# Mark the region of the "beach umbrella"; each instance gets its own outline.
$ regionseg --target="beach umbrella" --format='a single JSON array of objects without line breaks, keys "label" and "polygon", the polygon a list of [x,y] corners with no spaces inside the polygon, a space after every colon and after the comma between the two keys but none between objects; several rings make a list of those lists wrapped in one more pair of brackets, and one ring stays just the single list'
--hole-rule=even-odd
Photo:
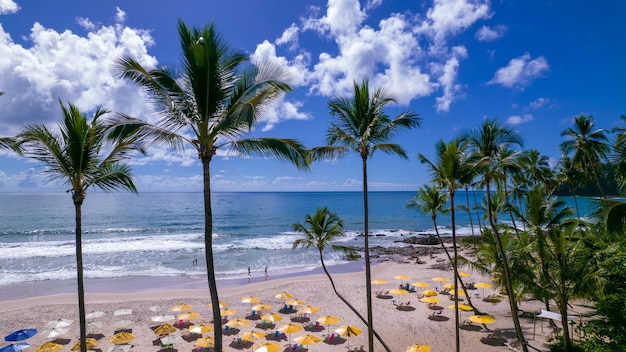
[{"label": "beach umbrella", "polygon": [[177,318],[173,315],[160,315],[158,316],[152,316],[151,319],[152,322],[161,322],[161,323],[175,320]]},{"label": "beach umbrella", "polygon": [[250,341],[259,340],[265,337],[267,335],[263,333],[258,331],[252,330],[253,331],[248,331],[242,334],[241,337],[244,340]]},{"label": "beach umbrella", "polygon": [[306,303],[305,300],[301,299],[290,299],[285,302],[286,304],[295,306],[300,305],[302,305]]},{"label": "beach umbrella", "polygon": [[[96,346],[98,345],[98,341],[94,338],[86,338],[86,346],[88,350],[92,349]],[[78,341],[71,349],[71,351],[79,351],[80,349],[80,341]]]},{"label": "beach umbrella", "polygon": [[54,328],[47,331],[47,338],[53,339],[58,337],[68,332],[69,330],[69,328]]},{"label": "beach umbrella", "polygon": [[294,340],[294,342],[304,345],[312,345],[320,343],[322,340],[321,338],[314,335],[309,334],[305,334],[297,337]]},{"label": "beach umbrella", "polygon": [[258,344],[253,345],[253,351],[256,352],[276,352],[280,351],[282,347],[280,343],[266,341]]},{"label": "beach umbrella", "polygon": [[59,351],[63,349],[63,345],[57,343],[51,342],[46,342],[38,347],[38,348],[33,351],[36,352],[55,352]]},{"label": "beach umbrella", "polygon": [[299,313],[308,314],[319,312],[319,307],[313,306],[307,305],[309,306],[300,307],[298,310]]},{"label": "beach umbrella", "polygon": [[409,292],[409,291],[402,289],[393,289],[388,291],[390,292],[388,293],[402,295],[410,293]]},{"label": "beach umbrella", "polygon": [[245,296],[247,297],[243,297],[241,301],[243,303],[247,303],[251,304],[260,302],[261,301],[259,298],[252,296]]},{"label": "beach umbrella", "polygon": [[214,338],[212,337],[205,337],[203,338],[198,338],[195,343],[195,347],[196,346],[203,348],[208,348],[213,346],[214,344]]},{"label": "beach umbrella", "polygon": [[112,343],[116,345],[127,344],[136,338],[133,334],[126,332],[120,332],[110,337],[109,340]]},{"label": "beach umbrella", "polygon": [[246,319],[235,319],[227,322],[225,325],[231,328],[235,329],[241,327],[245,327],[249,325],[250,323],[250,321]]},{"label": "beach umbrella", "polygon": [[436,278],[432,278],[432,281],[444,282],[449,280],[448,278],[442,277],[434,277]]},{"label": "beach umbrella", "polygon": [[427,345],[419,344],[414,344],[416,345],[409,346],[406,351],[407,352],[430,352],[431,350],[431,346]]},{"label": "beach umbrella", "polygon": [[113,345],[115,346],[110,346],[107,352],[129,352],[132,346],[130,345]]},{"label": "beach umbrella", "polygon": [[17,330],[4,337],[5,341],[19,341],[27,339],[33,336],[37,333],[37,330],[33,328],[29,328],[27,329],[23,329]]},{"label": "beach umbrella", "polygon": [[214,331],[214,326],[212,325],[201,324],[197,324],[189,327],[189,332],[194,334],[198,334],[202,335],[208,332]]},{"label": "beach umbrella", "polygon": [[424,297],[420,299],[421,302],[426,303],[433,304],[441,302],[442,301],[438,298],[434,297]]},{"label": "beach umbrella", "polygon": [[103,327],[103,323],[102,322],[98,322],[90,321],[92,322],[87,322],[86,326],[88,331],[95,331],[100,329]]},{"label": "beach umbrella", "polygon": [[70,326],[73,322],[73,320],[67,319],[57,319],[59,320],[50,321],[46,324],[46,328],[52,329],[59,328],[65,328]]},{"label": "beach umbrella", "polygon": [[269,314],[262,315],[261,318],[263,321],[272,322],[276,322],[282,320],[283,318],[280,314],[274,313],[267,313]]},{"label": "beach umbrella", "polygon": [[106,315],[105,314],[105,313],[101,311],[94,311],[85,315],[85,319],[87,320],[91,320],[100,318]]},{"label": "beach umbrella", "polygon": [[164,323],[156,328],[154,331],[155,334],[160,336],[164,335],[168,335],[178,330],[177,329],[177,328],[167,323]]},{"label": "beach umbrella", "polygon": [[[221,309],[225,308],[229,305],[228,303],[223,301],[219,301],[219,308]],[[210,308],[212,308],[212,303],[209,303],[208,306]]]},{"label": "beach umbrella", "polygon": [[422,296],[426,297],[437,296],[437,292],[434,290],[426,290],[422,292]]},{"label": "beach umbrella", "polygon": [[[471,311],[474,309],[471,306],[463,304],[459,304],[458,307],[459,310],[466,311]],[[449,308],[450,309],[454,310],[455,309],[455,305],[450,305]]]},{"label": "beach umbrella", "polygon": [[272,308],[272,305],[262,303],[260,304],[254,305],[251,309],[254,311],[261,311],[268,310]]},{"label": "beach umbrella", "polygon": [[161,344],[164,345],[172,345],[176,343],[181,343],[186,341],[180,336],[176,335],[170,335],[160,338]]},{"label": "beach umbrella", "polygon": [[415,282],[410,284],[413,286],[416,287],[426,287],[431,286],[428,283],[424,282]]},{"label": "beach umbrella", "polygon": [[30,347],[30,345],[29,344],[25,342],[21,342],[21,343],[7,345],[0,348],[0,352],[18,352]]},{"label": "beach umbrella", "polygon": [[220,311],[220,315],[224,317],[225,316],[231,316],[237,314],[238,311],[234,309],[223,309],[221,310]]},{"label": "beach umbrella", "polygon": [[[340,336],[349,338],[357,336],[362,333],[361,332],[361,331],[358,327],[354,326],[343,325],[334,331]],[[348,341],[348,350],[349,348],[349,339]]]},{"label": "beach umbrella", "polygon": [[[286,324],[282,324],[278,329],[281,333],[290,334],[297,332],[302,330],[302,326],[290,323]],[[291,338],[289,335],[289,342],[291,345]]]},{"label": "beach umbrella", "polygon": [[323,316],[315,320],[321,324],[326,325],[332,325],[337,323],[341,320],[339,317],[333,316]]},{"label": "beach umbrella", "polygon": [[461,277],[468,277],[472,274],[468,274],[470,273],[460,271],[459,273],[458,271],[458,275]]},{"label": "beach umbrella", "polygon": [[482,288],[483,294],[484,297],[484,289],[487,288],[491,288],[493,285],[489,283],[481,282],[474,285],[475,287]]},{"label": "beach umbrella", "polygon": [[488,315],[474,315],[467,318],[471,321],[480,324],[488,324],[493,323],[497,320],[493,317]]},{"label": "beach umbrella", "polygon": [[122,329],[127,328],[132,325],[134,324],[134,322],[130,320],[121,320],[116,322],[112,325],[116,328],[118,328]]},{"label": "beach umbrella", "polygon": [[192,309],[192,305],[181,303],[179,304],[175,305],[170,308],[171,311],[175,311],[180,312],[190,311]]},{"label": "beach umbrella", "polygon": [[286,292],[282,291],[284,292],[279,293],[275,295],[275,298],[285,300],[289,299],[294,298],[294,295],[290,293]]},{"label": "beach umbrella", "polygon": [[114,316],[132,315],[132,309],[119,309],[114,312]]},{"label": "beach umbrella", "polygon": [[196,312],[189,312],[185,313],[182,313],[177,315],[177,319],[180,320],[187,321],[197,319],[201,317],[200,313]]},{"label": "beach umbrella", "polygon": [[165,309],[166,309],[166,307],[158,305],[154,305],[156,306],[150,306],[148,309],[153,312],[159,312]]},{"label": "beach umbrella", "polygon": [[[458,296],[464,296],[465,294],[465,292],[461,289],[459,289],[458,292]],[[454,295],[455,293],[453,289],[451,290],[450,290],[447,292],[451,295]]]},{"label": "beach umbrella", "polygon": [[404,281],[409,279],[409,276],[405,275],[398,275],[394,276],[394,278],[399,280]]},{"label": "beach umbrella", "polygon": [[371,283],[375,285],[383,285],[387,284],[387,281],[379,279],[375,280],[372,280]]},{"label": "beach umbrella", "polygon": [[454,284],[453,283],[450,283],[443,285],[443,288],[446,289],[452,289],[454,288]]}]

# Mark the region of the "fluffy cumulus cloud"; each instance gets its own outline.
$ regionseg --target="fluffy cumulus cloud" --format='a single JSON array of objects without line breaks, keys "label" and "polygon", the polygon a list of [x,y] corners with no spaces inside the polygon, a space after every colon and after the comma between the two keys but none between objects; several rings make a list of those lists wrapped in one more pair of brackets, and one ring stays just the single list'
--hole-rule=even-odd
[{"label": "fluffy cumulus cloud", "polygon": [[465,30],[481,19],[486,19],[492,16],[488,0],[433,0],[433,7],[428,10],[427,14],[427,18],[417,30],[421,32],[425,32],[434,37],[437,43],[440,44],[444,42],[446,37],[459,33]]},{"label": "fluffy cumulus cloud", "polygon": [[19,6],[12,0],[0,0],[0,15],[5,14],[10,14],[15,13],[19,10]]},{"label": "fluffy cumulus cloud", "polygon": [[503,25],[498,25],[493,28],[484,25],[476,32],[475,37],[480,41],[493,41],[498,39],[502,37],[506,31],[507,27]]},{"label": "fluffy cumulus cloud", "polygon": [[[47,28],[39,23],[34,23],[28,38],[30,47],[15,43],[9,34],[0,26],[0,71],[6,74],[0,75],[0,86],[5,92],[0,110],[3,120],[5,133],[14,133],[25,121],[50,123],[58,121],[59,111],[58,100],[70,101],[84,111],[91,111],[101,104],[111,110],[137,115],[146,111],[145,98],[140,90],[117,77],[111,66],[118,57],[130,55],[145,65],[151,66],[157,63],[155,58],[147,54],[147,48],[154,43],[148,31],[126,27],[120,22],[110,25],[97,27],[87,19],[78,18],[77,22],[89,32],[85,35],[78,34],[68,30],[60,32]],[[118,9],[116,19],[123,19],[122,11]]]},{"label": "fluffy cumulus cloud", "polygon": [[457,74],[460,63],[460,59],[467,57],[467,51],[465,47],[460,46],[453,48],[454,56],[447,60],[442,69],[442,73],[438,80],[443,90],[444,94],[440,97],[436,97],[436,108],[438,112],[449,111],[450,106],[455,96],[461,89],[461,85],[456,82]]},{"label": "fluffy cumulus cloud", "polygon": [[520,115],[514,115],[509,117],[506,122],[511,125],[518,125],[526,123],[531,121],[535,119],[534,118],[533,115],[529,114],[524,114]]},{"label": "fluffy cumulus cloud", "polygon": [[546,58],[542,56],[532,59],[530,54],[527,53],[519,57],[510,60],[508,65],[497,70],[492,80],[487,83],[492,84],[498,84],[510,88],[522,89],[530,84],[534,80],[547,74],[550,68]]}]

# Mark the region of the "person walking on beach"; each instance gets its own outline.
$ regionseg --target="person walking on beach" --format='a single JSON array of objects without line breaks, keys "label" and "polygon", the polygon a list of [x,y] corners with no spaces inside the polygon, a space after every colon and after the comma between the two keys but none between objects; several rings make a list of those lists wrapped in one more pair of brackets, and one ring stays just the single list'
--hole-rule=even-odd
[{"label": "person walking on beach", "polygon": [[248,268],[248,276],[251,276],[251,270],[249,265]]},{"label": "person walking on beach", "polygon": [[265,266],[265,271],[264,269],[265,273],[266,278],[268,275],[267,266]]}]

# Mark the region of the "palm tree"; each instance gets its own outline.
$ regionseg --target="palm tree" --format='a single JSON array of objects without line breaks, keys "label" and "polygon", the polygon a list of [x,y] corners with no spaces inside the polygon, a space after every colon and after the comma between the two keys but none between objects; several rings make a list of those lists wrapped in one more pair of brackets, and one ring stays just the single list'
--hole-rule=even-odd
[{"label": "palm tree", "polygon": [[574,200],[577,217],[580,219],[580,214],[578,202],[577,197],[575,190],[581,183],[583,178],[582,170],[574,166],[571,158],[566,155],[564,155],[558,164],[557,173],[557,182],[560,184],[567,184],[569,190]]},{"label": "palm tree", "polygon": [[[182,52],[182,73],[178,76],[166,69],[146,69],[130,57],[121,58],[116,65],[122,76],[145,88],[150,95],[156,108],[158,121],[156,126],[150,126],[140,121],[136,122],[142,129],[158,133],[149,135],[161,141],[166,140],[177,146],[188,145],[195,149],[202,164],[205,223],[205,249],[208,285],[212,302],[219,302],[216,284],[212,245],[213,231],[210,174],[210,163],[219,149],[227,149],[245,156],[256,154],[273,157],[292,162],[300,169],[306,169],[308,165],[305,148],[295,140],[274,138],[242,138],[263,115],[269,105],[291,88],[286,83],[288,76],[283,66],[261,62],[255,66],[239,71],[246,59],[244,55],[231,51],[213,25],[190,29],[180,20],[178,26]],[[215,324],[215,351],[222,351],[222,326]],[[218,323],[221,319],[218,304],[213,304],[213,320]]]},{"label": "palm tree", "polygon": [[606,159],[610,149],[608,142],[608,138],[604,129],[594,129],[594,117],[582,115],[574,119],[574,128],[569,128],[561,132],[561,136],[568,138],[559,145],[564,155],[569,155],[574,152],[572,159],[574,166],[582,170],[589,180],[593,178],[597,185],[599,191],[603,198],[606,198],[601,186],[598,171],[601,167],[602,161]]},{"label": "palm tree", "polygon": [[[323,253],[324,249],[328,248],[350,254],[356,252],[353,248],[333,243],[338,238],[344,236],[343,222],[336,214],[331,212],[326,207],[319,208],[313,216],[309,215],[306,216],[305,224],[297,223],[293,224],[293,230],[303,235],[294,241],[293,245],[293,249],[298,248],[308,249],[313,247],[318,250],[323,270],[328,278],[335,293],[359,318],[363,323],[367,325],[367,321],[352,304],[337,291],[334,281],[327,269],[324,262]],[[380,336],[372,329],[373,333],[384,347],[386,351],[390,352],[390,350]]]},{"label": "palm tree", "polygon": [[[453,248],[454,256],[453,260],[454,282],[454,296],[458,298],[458,257],[456,236],[455,207],[454,198],[456,190],[462,188],[464,184],[468,183],[474,175],[471,162],[470,163],[465,152],[466,145],[457,140],[454,140],[447,144],[440,140],[436,145],[437,154],[437,162],[430,162],[424,155],[418,153],[418,157],[422,163],[427,164],[432,177],[432,181],[436,182],[440,187],[447,190],[450,201],[450,206]],[[455,326],[456,352],[460,351],[460,343],[458,299],[455,299]]]},{"label": "palm tree", "polygon": [[61,180],[68,184],[75,210],[76,261],[78,292],[78,301],[80,325],[80,351],[87,352],[83,272],[82,243],[82,205],[89,188],[97,187],[104,191],[127,190],[136,193],[129,166],[122,162],[132,151],[144,152],[141,144],[132,130],[114,131],[116,120],[105,120],[104,116],[109,113],[106,109],[97,108],[91,121],[72,104],[64,105],[61,101],[62,120],[59,124],[60,134],[54,133],[42,124],[27,125],[17,136],[15,148],[21,155],[37,160],[44,165],[43,172],[48,173],[51,180]]},{"label": "palm tree", "polygon": [[485,186],[486,190],[488,217],[491,229],[495,237],[503,266],[505,277],[505,282],[509,298],[510,308],[517,336],[524,352],[528,352],[528,348],[521,327],[514,295],[510,272],[505,250],[500,239],[499,231],[494,220],[492,209],[491,194],[490,184],[498,179],[497,178],[501,173],[499,169],[499,154],[513,145],[522,145],[522,141],[518,134],[512,130],[501,125],[495,120],[486,120],[479,128],[466,132],[461,135],[461,139],[468,143],[468,147],[473,157],[477,159],[477,170],[482,176],[482,181]]},{"label": "palm tree", "polygon": [[386,114],[385,109],[389,103],[395,103],[395,99],[388,95],[384,89],[380,88],[370,95],[369,84],[366,79],[360,85],[354,82],[354,91],[352,97],[337,98],[329,102],[330,115],[333,120],[326,136],[327,146],[313,148],[311,152],[313,159],[329,157],[333,158],[341,156],[352,150],[359,154],[362,160],[364,223],[364,247],[368,325],[368,344],[369,352],[374,352],[373,337],[373,328],[370,261],[369,248],[369,227],[367,165],[367,160],[378,150],[390,154],[394,154],[404,158],[409,159],[403,148],[397,144],[390,143],[393,137],[403,130],[419,127],[422,121],[414,112],[404,111],[392,119]]}]

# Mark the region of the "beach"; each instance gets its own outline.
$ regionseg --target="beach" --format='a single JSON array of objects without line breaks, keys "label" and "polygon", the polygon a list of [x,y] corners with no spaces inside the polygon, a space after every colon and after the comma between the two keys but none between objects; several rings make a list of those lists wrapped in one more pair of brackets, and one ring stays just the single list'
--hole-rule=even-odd
[{"label": "beach", "polygon": [[[106,315],[94,320],[102,323],[102,327],[91,331],[101,337],[97,348],[106,352],[112,344],[108,340],[119,328],[114,326],[118,320],[130,320],[128,327],[136,337],[131,343],[134,351],[158,351],[162,346],[153,344],[157,338],[152,329],[160,323],[151,322],[151,317],[161,314],[175,314],[169,307],[182,303],[193,305],[192,311],[200,313],[201,317],[191,322],[208,324],[211,320],[209,293],[205,281],[187,278],[178,280],[169,278],[152,285],[142,284],[144,279],[132,280],[103,279],[98,285],[86,286],[86,312],[101,311]],[[274,296],[281,292],[289,292],[309,305],[317,306],[321,310],[310,315],[311,326],[320,316],[331,315],[341,318],[339,323],[311,333],[324,339],[341,325],[353,325],[365,331],[361,321],[334,293],[326,275],[308,273],[275,278],[255,275],[248,280],[241,279],[228,283],[221,281],[219,285],[220,300],[239,312],[228,319],[243,318],[251,314],[251,305],[240,302],[243,296],[254,296],[273,307],[270,311],[277,312],[285,303]],[[432,346],[432,351],[455,351],[454,311],[447,306],[455,304],[447,295],[438,295],[440,312],[419,301],[418,292],[386,298],[373,298],[374,327],[392,351],[404,352],[408,346],[419,343]],[[0,333],[3,337],[16,329],[37,328],[39,333],[27,341],[34,347],[53,339],[47,337],[46,322],[61,319],[74,320],[68,331],[59,337],[66,344],[63,351],[68,351],[78,340],[79,333],[76,291],[55,294],[53,289],[41,292],[33,297],[0,301],[1,326]],[[499,303],[486,302],[475,296],[495,294],[492,288],[471,290],[472,302],[478,309],[495,317],[495,323],[484,325],[474,323],[461,329],[461,344],[464,351],[497,351],[510,350],[502,343],[514,340],[514,331],[508,304],[503,295]],[[420,257],[421,265],[410,258],[379,258],[372,266],[372,279],[387,280],[386,285],[373,285],[373,291],[387,291],[407,282],[425,281],[433,288],[442,284],[431,279],[437,277],[446,277],[452,280],[452,270],[432,268],[446,256],[438,253],[434,258]],[[364,272],[361,261],[346,270],[334,270],[333,277],[339,292],[345,297],[366,317],[366,309]],[[531,345],[541,350],[546,350],[546,339],[553,332],[547,323],[522,317],[525,336]],[[347,351],[349,347],[367,346],[367,333],[362,333],[357,336],[303,347],[311,351]],[[224,351],[252,350],[248,344],[238,345],[234,341],[242,333],[253,329],[272,334],[276,329],[261,330],[260,320],[253,321],[249,326],[241,328],[238,335],[224,336]],[[537,301],[522,301],[521,310],[538,312],[543,305]],[[471,271],[465,282],[489,282],[490,278]],[[177,351],[191,351],[195,348],[193,341],[174,344]],[[288,335],[288,339],[279,342],[286,348],[294,338],[309,332],[304,330]],[[282,314],[283,320],[276,323],[277,327],[297,317],[298,313]],[[132,309],[132,315],[113,316],[118,309]],[[473,313],[460,311],[460,322],[464,321]],[[404,274],[410,279],[401,281],[393,277]],[[408,308],[398,309],[398,303],[408,303]],[[385,351],[375,339],[376,351]],[[182,328],[173,334],[183,336],[186,331]],[[163,308],[158,312],[150,310],[156,306]],[[298,324],[308,328],[307,321]],[[55,282],[50,280],[49,285],[54,288]]]}]

